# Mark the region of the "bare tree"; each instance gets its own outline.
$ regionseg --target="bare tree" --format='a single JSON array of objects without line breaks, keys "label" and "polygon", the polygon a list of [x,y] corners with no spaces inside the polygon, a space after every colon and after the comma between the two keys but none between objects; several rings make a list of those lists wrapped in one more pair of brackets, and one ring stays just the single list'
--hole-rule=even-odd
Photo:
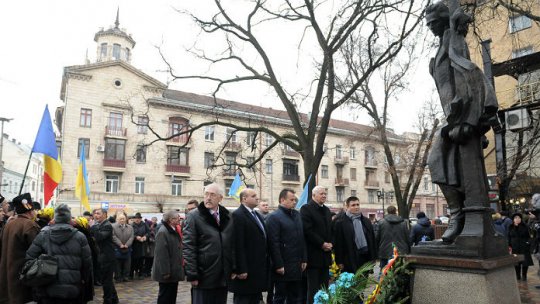
[{"label": "bare tree", "polygon": [[[193,131],[207,125],[223,125],[241,131],[250,131],[269,134],[275,138],[275,144],[262,150],[256,162],[263,158],[277,143],[284,143],[302,156],[306,181],[310,174],[315,175],[324,154],[323,147],[331,118],[333,113],[349,101],[375,71],[401,52],[404,42],[417,28],[421,21],[426,2],[421,0],[376,0],[372,1],[338,0],[332,1],[296,0],[266,1],[262,0],[236,1],[213,0],[214,13],[209,17],[202,17],[190,12],[180,11],[189,16],[202,29],[201,33],[221,37],[224,46],[196,46],[188,50],[213,68],[225,66],[230,73],[220,72],[210,69],[207,73],[191,75],[179,72],[162,52],[162,57],[175,81],[186,79],[209,81],[215,84],[214,97],[225,87],[254,81],[268,86],[275,94],[288,115],[292,127],[289,133],[279,134],[267,126],[258,125],[238,126],[221,120],[216,116],[202,124],[190,126],[172,137],[183,133],[191,135]],[[311,85],[307,85],[308,90],[289,90],[283,76],[291,72],[291,67],[280,65],[280,59],[269,55],[277,48],[286,48],[281,42],[290,32],[298,43],[297,49],[286,56],[296,58],[309,54],[311,61],[308,66],[298,67],[298,71],[311,71]],[[350,36],[358,37],[355,49],[366,61],[356,80],[340,90],[336,90],[336,81],[346,69],[342,69],[344,59],[341,52]],[[277,28],[286,28],[277,40],[269,42],[264,39]],[[307,106],[309,115],[301,114],[302,105]],[[215,108],[220,109],[220,101],[216,98]],[[304,48],[309,48],[310,52],[300,53]],[[156,134],[159,140],[167,139]]]},{"label": "bare tree", "polygon": [[[367,79],[351,97],[352,103],[366,111],[371,118],[382,147],[388,172],[391,177],[395,197],[399,212],[402,217],[407,218],[418,188],[423,176],[427,161],[427,157],[439,122],[437,118],[438,114],[436,103],[432,101],[427,103],[419,114],[419,119],[417,123],[418,133],[414,136],[410,136],[403,142],[404,137],[399,138],[389,129],[390,117],[389,110],[391,103],[397,101],[408,86],[407,77],[411,68],[418,60],[418,51],[415,47],[417,40],[413,39],[404,49],[402,54],[393,58],[385,63],[378,74],[371,75]],[[363,75],[364,63],[362,56],[355,52],[354,47],[356,43],[355,37],[351,37],[343,52],[349,72],[346,78],[338,81],[338,89],[342,88],[346,89],[353,82]]]}]

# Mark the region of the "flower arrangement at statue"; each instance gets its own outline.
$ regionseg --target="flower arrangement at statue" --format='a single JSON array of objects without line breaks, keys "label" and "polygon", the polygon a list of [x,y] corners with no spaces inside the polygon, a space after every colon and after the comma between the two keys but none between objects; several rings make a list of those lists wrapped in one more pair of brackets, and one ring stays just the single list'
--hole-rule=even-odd
[{"label": "flower arrangement at statue", "polygon": [[[410,276],[413,272],[408,268],[408,264],[399,255],[394,245],[394,256],[382,271],[381,276],[378,282],[369,276],[372,272],[374,265],[373,263],[368,263],[364,265],[354,274],[346,272],[341,273],[328,288],[321,289],[315,295],[314,300],[314,304],[355,304],[360,303],[373,304],[396,303],[408,303],[410,296],[409,288]],[[369,285],[377,285],[367,298],[364,294]]]}]

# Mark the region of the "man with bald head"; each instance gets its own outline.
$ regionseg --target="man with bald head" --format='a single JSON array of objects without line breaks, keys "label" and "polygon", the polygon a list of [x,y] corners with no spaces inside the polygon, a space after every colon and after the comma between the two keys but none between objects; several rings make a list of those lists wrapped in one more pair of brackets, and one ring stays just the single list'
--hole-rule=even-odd
[{"label": "man with bald head", "polygon": [[302,218],[303,227],[307,250],[307,300],[309,304],[313,303],[313,299],[316,292],[323,287],[328,285],[329,277],[329,267],[331,263],[331,252],[333,247],[331,229],[331,213],[328,207],[324,205],[327,197],[327,189],[321,186],[315,186],[312,191],[312,200],[308,203],[302,206],[300,211]]},{"label": "man with bald head", "polygon": [[240,199],[241,205],[232,214],[232,221],[233,225],[232,230],[233,239],[232,262],[232,275],[230,276],[229,291],[234,293],[233,304],[258,304],[262,296],[262,292],[267,290],[269,283],[270,274],[269,270],[270,266],[266,228],[262,216],[254,210],[259,204],[259,199],[256,191],[252,189],[245,189],[240,194]]},{"label": "man with bald head", "polygon": [[223,304],[227,302],[227,293],[224,258],[226,254],[224,249],[229,242],[230,228],[229,230],[230,215],[228,210],[219,203],[223,200],[224,191],[217,183],[211,183],[204,188],[204,201],[187,214],[183,230],[183,254],[185,262],[185,271],[187,279],[192,284],[192,304]]}]

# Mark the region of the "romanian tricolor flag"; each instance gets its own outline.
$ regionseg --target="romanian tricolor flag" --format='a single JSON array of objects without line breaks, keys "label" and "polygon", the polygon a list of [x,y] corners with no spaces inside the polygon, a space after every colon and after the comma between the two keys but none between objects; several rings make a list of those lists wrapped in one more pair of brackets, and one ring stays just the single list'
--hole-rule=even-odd
[{"label": "romanian tricolor flag", "polygon": [[239,196],[241,191],[245,188],[241,181],[239,174],[240,173],[236,173],[235,177],[232,183],[229,191],[228,194],[229,197],[232,197],[239,201],[240,199],[240,197]]},{"label": "romanian tricolor flag", "polygon": [[84,142],[83,142],[81,150],[80,162],[79,164],[75,188],[75,195],[80,199],[82,204],[87,211],[91,211],[88,199],[90,193],[90,189],[88,183],[88,177],[86,169],[85,155],[86,153]]},{"label": "romanian tricolor flag", "polygon": [[52,122],[48,108],[46,105],[34,144],[32,149],[32,153],[42,153],[44,156],[44,169],[45,167],[44,176],[44,200],[46,206],[52,197],[55,190],[62,178],[62,170],[58,153]]}]

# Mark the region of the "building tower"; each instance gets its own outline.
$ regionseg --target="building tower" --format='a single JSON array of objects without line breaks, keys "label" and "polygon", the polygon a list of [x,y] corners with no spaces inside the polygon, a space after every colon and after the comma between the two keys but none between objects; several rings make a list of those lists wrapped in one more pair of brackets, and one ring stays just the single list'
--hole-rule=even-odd
[{"label": "building tower", "polygon": [[118,8],[115,22],[115,26],[105,30],[103,28],[95,34],[94,40],[97,44],[97,62],[117,60],[122,60],[126,62],[131,62],[131,51],[135,46],[135,42],[129,33],[128,35],[124,29],[119,29],[119,10]]}]

